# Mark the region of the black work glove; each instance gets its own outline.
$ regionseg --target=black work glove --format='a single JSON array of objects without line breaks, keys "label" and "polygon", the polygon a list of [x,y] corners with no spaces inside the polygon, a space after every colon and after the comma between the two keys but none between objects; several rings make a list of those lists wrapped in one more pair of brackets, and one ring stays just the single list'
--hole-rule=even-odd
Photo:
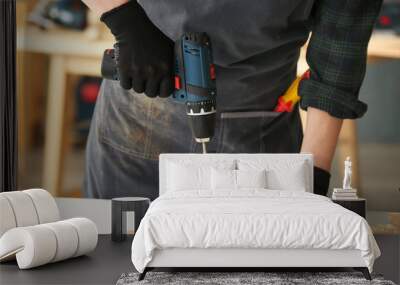
[{"label": "black work glove", "polygon": [[318,194],[320,195],[327,196],[328,191],[329,187],[330,177],[331,176],[329,172],[318,167],[314,167],[314,194]]},{"label": "black work glove", "polygon": [[158,95],[161,97],[167,97],[173,92],[173,73],[174,51],[174,43],[166,36],[150,21],[142,7],[138,4],[136,0],[132,0],[103,14],[101,19],[109,28],[115,37],[119,49],[117,57],[117,66],[121,87],[128,90],[133,87],[134,91],[138,93],[144,93],[150,97],[154,97]]}]

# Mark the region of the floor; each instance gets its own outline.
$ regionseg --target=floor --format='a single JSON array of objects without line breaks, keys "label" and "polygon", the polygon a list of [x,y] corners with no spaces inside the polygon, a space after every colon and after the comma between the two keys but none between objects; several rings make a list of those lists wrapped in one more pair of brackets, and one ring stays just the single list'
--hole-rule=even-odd
[{"label": "floor", "polygon": [[[122,273],[133,272],[135,271],[130,258],[131,237],[120,243],[116,243],[111,241],[110,235],[100,235],[98,245],[95,251],[87,255],[27,270],[19,270],[15,261],[0,264],[0,284],[4,285],[41,284],[115,284]],[[379,236],[377,241],[385,257],[377,259],[374,273],[383,274],[385,279],[394,281],[396,283],[400,282],[399,269],[400,265],[399,261],[400,255],[400,236],[395,237]],[[331,268],[326,271],[347,271],[350,269],[336,268]],[[306,271],[317,272],[322,270],[315,268],[303,269]]]}]

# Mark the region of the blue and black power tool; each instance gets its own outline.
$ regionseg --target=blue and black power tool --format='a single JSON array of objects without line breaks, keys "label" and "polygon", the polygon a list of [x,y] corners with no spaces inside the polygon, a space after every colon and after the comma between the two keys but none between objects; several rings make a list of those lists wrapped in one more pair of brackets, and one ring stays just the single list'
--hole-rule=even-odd
[{"label": "blue and black power tool", "polygon": [[[210,141],[214,134],[216,111],[216,78],[215,67],[213,63],[211,45],[209,37],[204,33],[185,33],[175,44],[175,89],[171,97],[178,102],[186,103],[186,111],[194,139],[203,146],[203,153],[206,153],[206,144]],[[112,80],[118,80],[118,74],[116,66],[116,50],[111,49],[104,52],[101,71],[103,77]],[[115,49],[119,48],[115,45]]]}]

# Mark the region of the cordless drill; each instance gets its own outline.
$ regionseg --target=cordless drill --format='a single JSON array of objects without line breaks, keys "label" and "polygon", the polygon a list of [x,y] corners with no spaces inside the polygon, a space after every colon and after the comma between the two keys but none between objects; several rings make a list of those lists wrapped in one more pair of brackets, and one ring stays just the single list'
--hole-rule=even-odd
[{"label": "cordless drill", "polygon": [[[185,33],[175,44],[175,74],[174,79],[175,89],[171,97],[176,101],[186,104],[186,111],[193,136],[196,142],[201,143],[203,148],[203,153],[206,153],[206,145],[211,139],[214,134],[216,111],[216,78],[215,67],[212,60],[211,44],[208,36],[204,33]],[[118,80],[118,73],[116,65],[118,58],[118,47],[116,44],[113,49],[109,49],[104,52],[101,70],[102,77],[113,80]]]}]

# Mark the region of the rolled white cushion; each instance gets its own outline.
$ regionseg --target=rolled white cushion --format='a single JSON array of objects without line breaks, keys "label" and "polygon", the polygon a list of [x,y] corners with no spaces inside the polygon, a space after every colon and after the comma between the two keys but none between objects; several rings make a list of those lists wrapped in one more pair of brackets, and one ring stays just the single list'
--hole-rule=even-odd
[{"label": "rolled white cushion", "polygon": [[78,235],[78,247],[74,255],[74,257],[85,254],[95,249],[98,239],[98,233],[96,225],[90,220],[86,218],[73,218],[64,221],[67,223],[69,223],[74,226],[77,231]]},{"label": "rolled white cushion", "polygon": [[27,269],[73,257],[85,254],[91,251],[96,247],[98,238],[97,233],[97,228],[93,222],[85,218],[76,218],[63,221],[26,227],[20,227],[9,230],[0,238],[0,261],[8,260],[16,256],[17,262],[20,269]]},{"label": "rolled white cushion", "polygon": [[17,263],[20,269],[26,269],[39,266],[51,262],[55,255],[57,246],[56,236],[52,230],[42,225],[37,225],[33,226],[14,228],[6,232],[0,239],[0,260],[8,260],[16,254]]},{"label": "rolled white cushion", "polygon": [[237,187],[238,189],[243,188],[265,188],[267,187],[267,183],[266,170],[236,170],[236,175]]},{"label": "rolled white cushion", "polygon": [[0,196],[0,237],[8,230],[16,227],[16,220],[11,206],[9,200],[2,196]]},{"label": "rolled white cushion", "polygon": [[10,192],[6,192],[0,193],[0,195],[6,198],[10,203],[12,209],[15,216],[16,224],[17,227],[21,227],[35,225],[39,223],[38,216],[35,207],[31,198],[29,195],[21,191],[14,191]]},{"label": "rolled white cushion", "polygon": [[52,230],[56,236],[57,246],[56,252],[51,262],[55,262],[73,257],[76,253],[78,249],[78,245],[79,241],[78,233],[75,228],[72,224],[65,221],[58,221],[58,222],[43,224],[43,226],[48,228]]},{"label": "rolled white cushion", "polygon": [[40,224],[54,222],[60,220],[60,216],[58,208],[56,203],[54,199],[51,194],[47,191],[42,189],[31,189],[22,191],[29,195],[33,202],[37,213]]}]

